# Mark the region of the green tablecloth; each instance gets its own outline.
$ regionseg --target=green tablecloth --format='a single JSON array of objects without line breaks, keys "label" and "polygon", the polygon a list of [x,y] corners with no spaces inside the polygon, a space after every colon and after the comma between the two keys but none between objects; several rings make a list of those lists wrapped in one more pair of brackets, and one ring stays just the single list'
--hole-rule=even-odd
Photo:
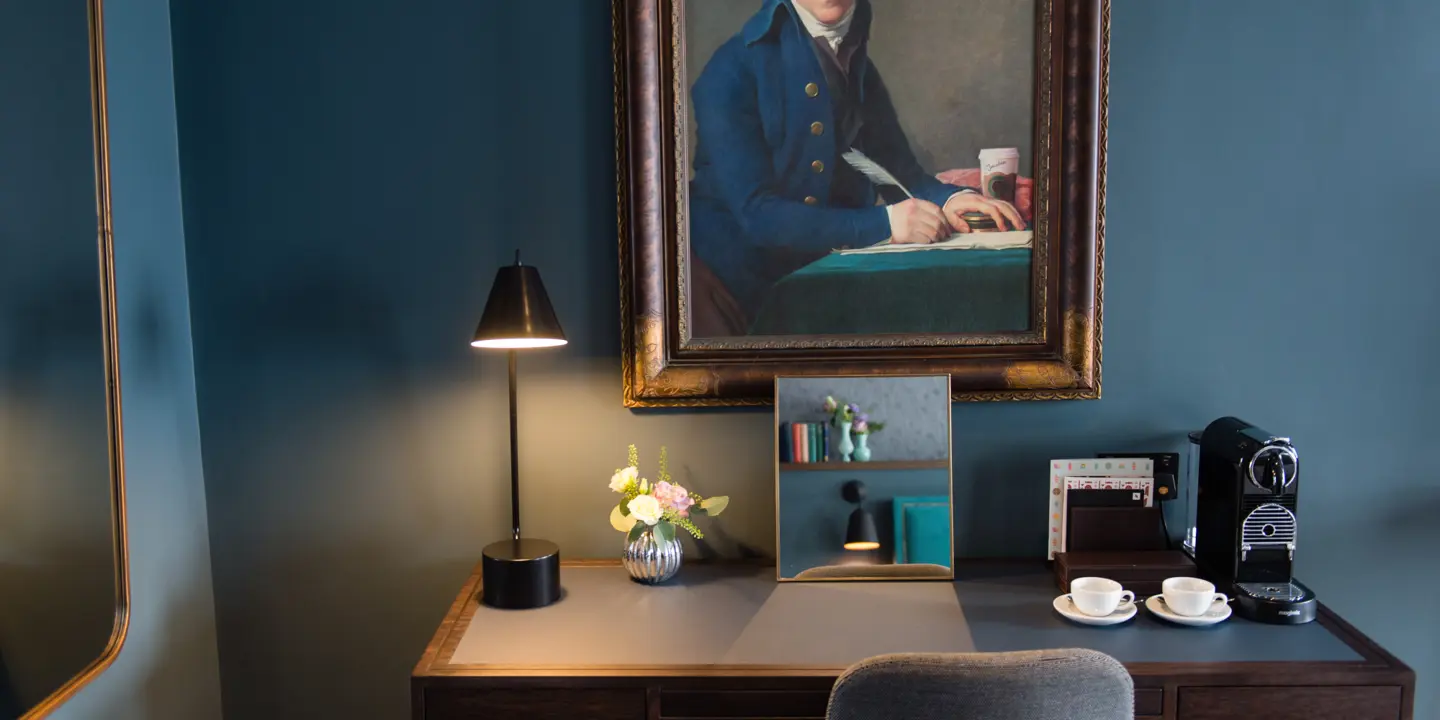
[{"label": "green tablecloth", "polygon": [[977,333],[1023,331],[1029,327],[1030,307],[1031,250],[1027,249],[1003,250],[941,250],[845,255],[833,253],[781,279],[772,289],[751,327],[752,335]]}]

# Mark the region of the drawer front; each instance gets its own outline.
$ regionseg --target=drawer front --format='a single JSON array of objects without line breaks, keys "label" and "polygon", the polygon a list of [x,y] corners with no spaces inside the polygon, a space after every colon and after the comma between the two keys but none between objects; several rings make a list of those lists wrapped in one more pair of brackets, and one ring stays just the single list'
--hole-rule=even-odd
[{"label": "drawer front", "polygon": [[1228,720],[1234,718],[1255,718],[1259,720],[1398,720],[1401,710],[1401,688],[1397,686],[1331,686],[1327,687],[1224,687],[1180,688],[1178,720]]},{"label": "drawer front", "polygon": [[689,719],[722,718],[740,720],[759,719],[824,719],[830,693],[822,691],[662,691],[660,701],[660,718],[665,719]]},{"label": "drawer front", "polygon": [[606,689],[584,690],[575,689],[493,690],[464,689],[460,690],[430,688],[425,693],[425,720],[574,720],[578,718],[589,720],[646,720],[646,699],[644,689]]},{"label": "drawer front", "polygon": [[1140,716],[1163,716],[1164,708],[1163,688],[1135,688],[1135,715]]}]

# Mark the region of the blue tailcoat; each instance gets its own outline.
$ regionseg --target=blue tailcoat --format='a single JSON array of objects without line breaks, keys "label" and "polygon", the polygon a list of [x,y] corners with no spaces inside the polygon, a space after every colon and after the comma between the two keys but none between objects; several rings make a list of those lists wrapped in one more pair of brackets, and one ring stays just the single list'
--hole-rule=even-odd
[{"label": "blue tailcoat", "polygon": [[[880,242],[890,235],[887,211],[877,204],[876,188],[839,157],[851,147],[841,147],[831,94],[816,48],[789,0],[766,0],[761,10],[715,52],[692,88],[698,138],[690,191],[690,235],[694,252],[718,275],[752,321],[767,291],[779,279],[838,247],[860,247]],[[920,167],[903,133],[886,87],[866,54],[871,17],[870,0],[859,0],[847,41],[860,42],[850,59],[849,84],[860,122],[852,145],[894,174],[914,195],[941,205],[959,188],[938,182]]]}]

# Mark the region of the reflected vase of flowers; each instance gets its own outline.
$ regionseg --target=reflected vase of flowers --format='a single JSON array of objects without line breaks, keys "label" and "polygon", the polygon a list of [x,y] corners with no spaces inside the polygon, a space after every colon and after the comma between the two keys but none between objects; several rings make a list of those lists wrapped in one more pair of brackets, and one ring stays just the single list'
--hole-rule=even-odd
[{"label": "reflected vase of flowers", "polygon": [[854,460],[858,462],[868,462],[871,458],[871,451],[867,444],[868,433],[860,433],[855,436],[856,445],[853,454]]},{"label": "reflected vase of flowers", "polygon": [[878,422],[871,422],[869,417],[856,403],[843,403],[828,395],[824,401],[823,410],[831,416],[830,423],[836,429],[838,438],[836,448],[839,460],[843,462],[868,462],[871,458],[871,451],[867,444],[868,434],[882,430],[885,424]]}]

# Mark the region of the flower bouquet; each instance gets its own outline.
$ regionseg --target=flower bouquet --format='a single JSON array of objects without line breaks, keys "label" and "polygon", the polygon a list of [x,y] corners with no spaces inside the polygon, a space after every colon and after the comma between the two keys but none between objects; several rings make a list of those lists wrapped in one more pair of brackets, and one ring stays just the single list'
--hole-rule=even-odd
[{"label": "flower bouquet", "polygon": [[822,409],[831,416],[830,424],[839,431],[838,451],[842,462],[856,461],[865,462],[870,459],[871,454],[866,441],[868,434],[883,430],[884,423],[871,421],[868,415],[856,403],[843,403],[830,396],[826,396]]},{"label": "flower bouquet", "polygon": [[661,447],[656,483],[639,476],[638,451],[633,444],[629,446],[628,466],[615,472],[610,481],[610,489],[623,497],[611,512],[609,521],[616,530],[627,534],[624,564],[635,580],[649,583],[662,582],[678,572],[682,549],[676,533],[677,526],[698,539],[704,534],[695,524],[693,518],[701,516],[718,516],[728,505],[728,496],[702,497],[673,482],[668,469],[667,450]]}]

